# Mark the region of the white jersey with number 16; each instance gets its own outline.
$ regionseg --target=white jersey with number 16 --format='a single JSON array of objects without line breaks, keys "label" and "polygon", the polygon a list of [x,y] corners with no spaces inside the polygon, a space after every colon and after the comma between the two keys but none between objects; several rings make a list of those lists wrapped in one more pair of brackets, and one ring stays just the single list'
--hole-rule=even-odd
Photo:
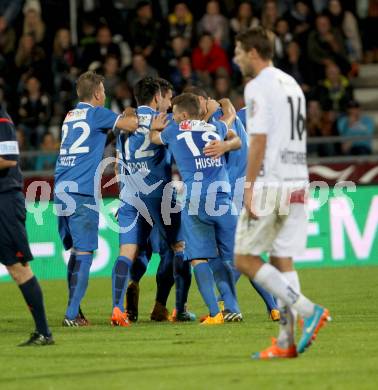
[{"label": "white jersey with number 16", "polygon": [[262,70],[257,77],[250,81],[245,88],[245,100],[247,108],[247,130],[250,135],[267,134],[267,144],[262,169],[257,181],[269,186],[274,185],[302,186],[308,183],[308,174],[306,154],[306,104],[304,95],[298,83],[289,75],[274,67],[270,66]]}]

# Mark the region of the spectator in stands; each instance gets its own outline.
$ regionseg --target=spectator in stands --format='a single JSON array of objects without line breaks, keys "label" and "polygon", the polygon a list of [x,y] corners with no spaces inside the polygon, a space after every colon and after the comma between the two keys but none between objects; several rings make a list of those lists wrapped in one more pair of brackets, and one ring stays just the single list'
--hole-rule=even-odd
[{"label": "spectator in stands", "polygon": [[275,56],[277,61],[280,62],[285,58],[287,50],[289,43],[293,40],[293,36],[290,31],[289,22],[285,19],[281,18],[277,20],[275,27],[275,35],[276,33],[274,49]]},{"label": "spectator in stands", "polygon": [[107,106],[114,112],[121,114],[127,107],[131,106],[132,102],[132,94],[126,82],[125,81],[121,81],[120,83],[115,86],[114,92],[113,96],[110,97],[110,101],[108,105]]},{"label": "spectator in stands", "polygon": [[53,44],[52,63],[52,67],[54,79],[54,99],[57,104],[55,112],[58,116],[64,115],[72,107],[72,102],[76,97],[75,81],[79,72],[78,53],[76,47],[72,45],[70,31],[63,27],[56,32]]},{"label": "spectator in stands", "polygon": [[27,79],[25,84],[26,90],[21,98],[18,112],[19,116],[20,126],[23,130],[26,138],[27,144],[34,148],[38,148],[43,136],[47,131],[47,127],[51,116],[51,105],[49,96],[45,93],[41,93],[41,83],[36,77],[32,76]]},{"label": "spectator in stands", "polygon": [[148,60],[152,62],[159,52],[161,39],[160,32],[161,27],[159,22],[155,20],[151,4],[149,1],[142,1],[138,3],[136,11],[136,16],[130,21],[128,40],[132,50],[135,53],[140,53]]},{"label": "spectator in stands", "polygon": [[0,34],[2,34],[10,27],[17,17],[21,9],[23,2],[23,0],[1,0],[0,3]]},{"label": "spectator in stands", "polygon": [[42,44],[45,38],[45,24],[41,17],[41,6],[38,0],[30,0],[26,2],[26,3],[23,9],[24,14],[23,35],[32,34],[37,44]]},{"label": "spectator in stands", "polygon": [[169,76],[169,78],[173,85],[176,92],[179,93],[183,91],[186,87],[191,86],[198,84],[199,80],[196,72],[192,68],[191,60],[190,56],[184,55],[178,59],[177,67],[172,67]]},{"label": "spectator in stands", "polygon": [[266,0],[263,7],[261,18],[261,22],[262,26],[272,31],[274,31],[275,25],[280,16],[278,11],[277,2],[274,0]]},{"label": "spectator in stands", "polygon": [[[364,32],[364,47],[366,52],[364,57],[365,63],[378,62],[378,34],[376,33],[377,29],[378,21],[378,0],[369,0],[361,1],[358,2],[359,10],[359,15],[363,18]],[[367,5],[364,7],[365,3]]]},{"label": "spectator in stands", "polygon": [[230,42],[229,20],[221,13],[219,1],[215,0],[209,0],[206,6],[206,13],[201,19],[198,24],[198,31],[199,35],[206,33],[209,33],[214,39],[217,44],[226,50],[229,48]]},{"label": "spectator in stands", "polygon": [[178,66],[178,62],[181,57],[185,55],[190,57],[190,42],[186,39],[179,35],[171,39],[169,47],[165,51],[163,55],[164,57],[164,63],[167,64],[167,70],[168,74],[174,71],[174,69]]},{"label": "spectator in stands", "polygon": [[[335,118],[335,114],[329,106],[322,109],[320,103],[316,100],[312,99],[308,101],[307,116],[307,122],[306,124],[309,137],[328,137],[337,135]],[[328,143],[310,144],[308,146],[309,153],[315,153],[319,156],[323,157],[330,156],[334,156],[339,154],[339,148],[336,143],[326,142]]]},{"label": "spectator in stands", "polygon": [[87,69],[93,62],[98,63],[99,66],[103,65],[105,58],[109,55],[113,55],[120,59],[121,53],[118,44],[114,43],[112,38],[112,34],[108,26],[102,25],[98,30],[96,38],[96,43],[92,45],[88,45],[84,51],[82,60],[84,65],[84,69]]},{"label": "spectator in stands", "polygon": [[15,63],[18,70],[18,74],[21,75],[27,73],[31,74],[32,73],[38,74],[39,77],[46,77],[46,70],[45,61],[46,58],[44,50],[40,46],[36,45],[35,41],[34,36],[30,34],[26,34],[21,36],[15,58]]},{"label": "spectator in stands", "polygon": [[287,45],[286,52],[286,57],[280,62],[279,67],[284,71],[289,74],[298,82],[305,93],[308,93],[310,89],[309,83],[309,79],[306,64],[301,54],[301,50],[299,45],[296,41],[292,41]]},{"label": "spectator in stands", "polygon": [[237,35],[237,34],[246,30],[250,28],[257,27],[260,23],[259,19],[254,15],[252,5],[249,1],[242,1],[237,8],[236,15],[231,19],[230,24],[231,31],[233,35]]},{"label": "spectator in stands", "polygon": [[32,169],[34,166],[34,164],[29,157],[25,157],[25,155],[23,152],[28,150],[28,146],[25,139],[25,135],[23,130],[21,127],[17,127],[16,130],[16,138],[18,143],[20,154],[20,167],[23,171]]},{"label": "spectator in stands", "polygon": [[347,105],[349,101],[353,99],[353,90],[347,77],[341,74],[340,69],[335,63],[329,63],[326,67],[326,77],[320,84],[318,91],[318,97],[320,101],[323,108],[326,106],[331,106],[332,110],[338,114],[346,111]]},{"label": "spectator in stands", "polygon": [[310,7],[307,1],[303,0],[296,0],[293,7],[291,8],[289,12],[285,14],[285,18],[289,21],[290,29],[293,34],[295,39],[301,47],[307,44],[308,35],[310,31],[313,20]]},{"label": "spectator in stands", "polygon": [[212,79],[210,78],[222,69],[230,73],[230,66],[226,52],[215,42],[211,34],[205,32],[199,39],[198,46],[193,50],[192,57],[192,62],[193,68],[197,73],[202,82],[207,85],[212,84]]},{"label": "spectator in stands", "polygon": [[219,100],[223,98],[227,98],[230,99],[234,106],[236,106],[235,105],[239,98],[239,94],[232,87],[231,80],[229,76],[227,75],[222,75],[217,77],[216,78],[214,84],[214,93],[213,95],[214,99]]},{"label": "spectator in stands", "polygon": [[103,74],[105,78],[104,83],[103,81],[106,96],[109,98],[113,97],[115,93],[115,87],[121,82],[120,73],[120,67],[119,60],[116,56],[112,55],[108,55],[105,60],[103,68]]},{"label": "spectator in stands", "polygon": [[47,132],[43,136],[42,141],[40,146],[40,150],[50,154],[43,154],[38,156],[36,160],[34,169],[37,171],[45,171],[54,170],[56,162],[58,149],[57,147],[57,143],[52,134]]},{"label": "spectator in stands", "polygon": [[346,54],[343,38],[339,32],[331,26],[329,18],[327,15],[318,15],[315,22],[316,29],[309,34],[307,50],[310,61],[311,60],[313,67],[313,75],[315,80],[322,77],[323,69],[324,66],[331,61],[335,62],[342,70],[346,75],[349,71],[350,67]]},{"label": "spectator in stands", "polygon": [[148,76],[153,77],[158,77],[158,73],[156,69],[149,65],[143,55],[139,53],[133,55],[132,63],[132,67],[127,71],[126,75],[126,79],[129,86],[133,88],[138,81]]},{"label": "spectator in stands", "polygon": [[179,36],[186,39],[189,42],[191,42],[193,35],[193,17],[186,3],[182,1],[180,1],[175,4],[174,8],[173,13],[169,14],[168,19],[168,38],[172,39]]},{"label": "spectator in stands", "polygon": [[312,6],[316,14],[320,14],[326,10],[329,0],[311,0]]},{"label": "spectator in stands", "polygon": [[343,136],[367,136],[371,138],[366,140],[350,141],[344,142],[342,145],[342,150],[344,154],[353,155],[366,155],[372,153],[372,139],[375,129],[374,121],[369,116],[361,114],[360,106],[357,101],[350,101],[348,104],[347,114],[339,118],[337,122],[338,133]]},{"label": "spectator in stands", "polygon": [[81,36],[79,44],[79,48],[83,51],[85,50],[87,46],[95,45],[96,41],[96,24],[91,18],[85,17],[82,20],[80,25],[81,29]]},{"label": "spectator in stands", "polygon": [[[15,50],[16,44],[16,33],[14,29],[11,24],[7,23],[3,16],[0,17],[0,62],[6,61],[6,57],[12,55]],[[0,14],[1,15],[1,10]],[[1,63],[0,66],[1,68]]]},{"label": "spectator in stands", "polygon": [[348,57],[351,63],[355,63],[360,62],[362,58],[362,45],[357,21],[355,16],[348,10],[344,10],[340,0],[330,0],[328,7],[328,15],[330,19],[331,23],[333,27],[338,29],[339,31],[344,37],[346,41],[346,46]]}]

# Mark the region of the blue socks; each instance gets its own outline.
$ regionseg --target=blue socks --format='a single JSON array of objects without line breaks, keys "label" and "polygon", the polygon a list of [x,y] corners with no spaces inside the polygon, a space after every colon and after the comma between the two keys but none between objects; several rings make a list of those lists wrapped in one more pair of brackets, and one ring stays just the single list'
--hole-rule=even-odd
[{"label": "blue socks", "polygon": [[257,283],[251,280],[250,281],[252,285],[264,301],[268,312],[269,312],[269,314],[272,309],[277,309],[278,311],[278,308],[276,300],[272,294],[271,294],[262,287]]},{"label": "blue socks", "polygon": [[37,331],[47,337],[51,336],[51,333],[48,327],[44,306],[42,292],[38,281],[34,275],[33,277],[24,283],[18,286],[22,293],[25,301],[27,304],[33,317]]},{"label": "blue socks", "polygon": [[139,282],[145,273],[147,269],[148,263],[148,259],[145,252],[143,250],[138,256],[132,264],[132,265],[130,269],[130,280],[139,283]]},{"label": "blue socks", "polygon": [[240,313],[240,309],[237,300],[235,286],[233,267],[231,262],[221,261],[223,260],[219,258],[209,260],[209,264],[212,271],[217,288],[224,302],[225,309],[233,313]]},{"label": "blue socks", "polygon": [[133,262],[127,257],[123,256],[119,256],[114,264],[112,272],[112,290],[113,308],[118,307],[124,313],[124,299],[128,283],[129,274],[129,270],[131,267]]},{"label": "blue socks", "polygon": [[69,290],[69,300],[66,315],[67,318],[72,320],[76,318],[79,312],[79,308],[81,301],[85,294],[88,284],[89,277],[89,273],[93,258],[93,254],[76,254],[76,261],[73,268],[69,283],[70,283]]},{"label": "blue socks", "polygon": [[173,268],[174,254],[172,250],[165,246],[164,250],[160,250],[160,261],[156,276],[157,289],[156,296],[156,301],[165,306],[167,302],[169,294],[173,286],[175,281],[173,275]]},{"label": "blue socks", "polygon": [[214,278],[212,272],[208,263],[206,262],[196,264],[194,267],[194,273],[197,284],[201,295],[207,306],[209,310],[210,316],[213,317],[219,313],[219,310],[213,286],[214,286]]},{"label": "blue socks", "polygon": [[76,261],[76,254],[71,252],[69,260],[67,266],[67,278],[68,288],[70,292],[71,280],[71,279],[73,271]]},{"label": "blue socks", "polygon": [[176,307],[177,313],[183,313],[185,310],[185,305],[187,302],[188,294],[191,283],[191,269],[190,262],[184,260],[184,252],[177,252],[174,257],[173,270],[176,292]]}]

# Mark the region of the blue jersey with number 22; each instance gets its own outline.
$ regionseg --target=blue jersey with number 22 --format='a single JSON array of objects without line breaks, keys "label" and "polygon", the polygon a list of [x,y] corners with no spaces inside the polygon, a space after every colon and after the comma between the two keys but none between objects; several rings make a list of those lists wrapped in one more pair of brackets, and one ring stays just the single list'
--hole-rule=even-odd
[{"label": "blue jersey with number 22", "polygon": [[[103,107],[95,107],[87,103],[79,102],[76,107],[67,114],[62,127],[62,138],[60,152],[56,165],[55,176],[55,193],[60,192],[71,192],[85,195],[94,196],[94,181],[96,170],[101,162],[106,141],[108,129],[114,129],[119,116],[110,110]],[[67,189],[57,187],[68,181],[75,183]]]},{"label": "blue jersey with number 22", "polygon": [[138,129],[133,133],[128,135],[124,134],[120,134],[117,141],[117,150],[121,153],[123,162],[126,166],[125,169],[121,169],[121,173],[128,175],[139,172],[145,175],[143,180],[147,185],[152,186],[161,181],[162,181],[158,188],[148,195],[151,197],[161,197],[165,184],[171,180],[171,172],[170,159],[166,149],[160,145],[155,145],[150,142],[150,130],[153,118],[160,113],[147,106],[139,106],[136,111],[138,119]]}]

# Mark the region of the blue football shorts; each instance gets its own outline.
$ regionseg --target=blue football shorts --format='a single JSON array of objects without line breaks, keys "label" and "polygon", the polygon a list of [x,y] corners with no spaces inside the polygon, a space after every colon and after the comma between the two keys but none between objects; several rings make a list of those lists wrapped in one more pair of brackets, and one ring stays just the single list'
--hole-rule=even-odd
[{"label": "blue football shorts", "polygon": [[95,206],[95,198],[91,196],[71,193],[66,195],[68,195],[75,201],[75,206],[72,211],[67,209],[67,203],[58,196],[61,194],[55,194],[54,201],[55,206],[62,206],[63,215],[58,215],[58,228],[60,237],[66,250],[73,248],[77,251],[92,252],[98,248],[98,236],[99,214],[98,210],[88,207],[88,205]]},{"label": "blue football shorts", "polygon": [[219,257],[225,261],[233,261],[235,235],[237,223],[237,216],[231,212],[233,206],[229,194],[223,193],[217,193],[215,201],[215,210],[226,207],[228,211],[222,215],[210,215],[209,210],[206,210],[206,200],[203,198],[197,200],[198,208],[198,212],[194,212],[187,203],[182,213],[182,229],[185,242],[185,250],[186,260],[201,259],[206,259]]}]

